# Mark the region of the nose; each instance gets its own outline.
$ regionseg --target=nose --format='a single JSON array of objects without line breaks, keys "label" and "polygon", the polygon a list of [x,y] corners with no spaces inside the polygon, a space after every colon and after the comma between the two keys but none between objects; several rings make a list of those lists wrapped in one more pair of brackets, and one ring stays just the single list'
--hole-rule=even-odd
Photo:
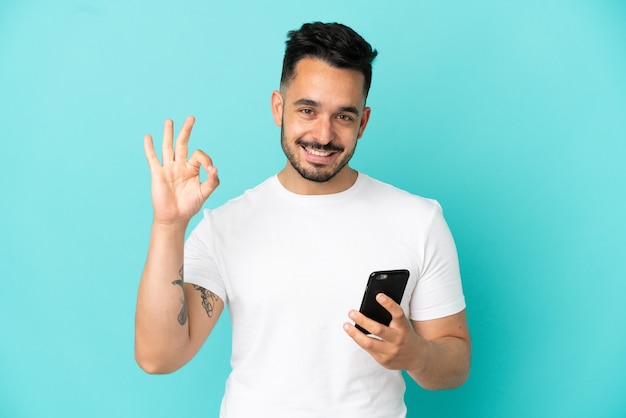
[{"label": "nose", "polygon": [[315,129],[313,133],[315,140],[321,144],[325,145],[333,141],[334,137],[333,131],[333,127],[331,122],[328,118],[324,118],[320,117],[316,121]]}]

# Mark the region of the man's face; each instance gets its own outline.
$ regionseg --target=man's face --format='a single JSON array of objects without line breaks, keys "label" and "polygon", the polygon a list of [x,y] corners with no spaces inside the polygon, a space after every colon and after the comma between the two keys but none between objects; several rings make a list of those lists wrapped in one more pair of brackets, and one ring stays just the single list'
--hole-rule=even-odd
[{"label": "man's face", "polygon": [[365,107],[365,99],[363,91],[364,77],[360,72],[354,70],[333,68],[325,62],[317,59],[304,58],[296,66],[295,78],[272,96],[272,108],[275,121],[281,128],[281,145],[288,159],[288,163],[304,180],[320,183],[329,182],[340,183],[344,180],[342,174],[350,169],[346,166],[354,152],[358,140],[362,135],[369,119],[370,109]]}]

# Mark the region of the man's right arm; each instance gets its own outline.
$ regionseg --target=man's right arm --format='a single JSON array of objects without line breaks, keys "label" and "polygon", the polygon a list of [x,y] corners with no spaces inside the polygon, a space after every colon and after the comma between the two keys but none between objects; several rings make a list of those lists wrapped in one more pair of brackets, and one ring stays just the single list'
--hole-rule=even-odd
[{"label": "man's right arm", "polygon": [[[189,221],[200,209],[205,200],[219,184],[217,172],[208,156],[197,150],[187,161],[187,145],[194,120],[189,117],[182,128],[172,150],[173,124],[169,119],[165,124],[163,142],[163,165],[158,161],[150,135],[146,136],[144,145],[151,173],[154,216],[147,259],[139,287],[135,323],[135,356],[140,367],[149,373],[169,373],[183,366],[194,356],[208,336],[224,308],[224,302],[209,290],[184,282],[183,257],[185,233]],[[207,180],[200,182],[199,174],[201,166],[207,170]]]},{"label": "man's right arm", "polygon": [[143,370],[149,373],[169,373],[178,369],[188,362],[197,352],[212,330],[224,307],[223,301],[209,290],[193,285],[184,283],[183,258],[184,228],[159,225],[153,225],[148,254],[138,293],[135,330],[135,356],[137,362]]}]

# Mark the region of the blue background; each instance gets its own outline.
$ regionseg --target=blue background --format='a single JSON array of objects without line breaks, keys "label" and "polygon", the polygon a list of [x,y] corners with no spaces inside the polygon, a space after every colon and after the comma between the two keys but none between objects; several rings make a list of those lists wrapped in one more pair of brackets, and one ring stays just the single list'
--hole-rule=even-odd
[{"label": "blue background", "polygon": [[164,118],[173,117],[178,127],[189,113],[198,117],[191,144],[212,154],[223,182],[206,206],[215,207],[280,170],[285,163],[269,107],[270,93],[278,84],[286,32],[310,20],[339,21],[352,26],[379,50],[369,102],[374,112],[353,161],[353,167],[410,191],[440,200],[458,245],[474,348],[472,375],[463,388],[429,393],[410,383],[406,397],[411,417],[626,417],[625,255],[626,247],[626,3],[616,0],[411,1],[223,2],[192,0],[174,2],[0,0],[0,339],[0,417],[127,417],[216,416],[229,366],[229,323],[225,315],[199,355],[183,369],[169,376],[149,376],[140,371],[133,359],[133,327],[136,292],[147,248],[151,216],[148,171],[141,140],[148,131],[160,139]]}]

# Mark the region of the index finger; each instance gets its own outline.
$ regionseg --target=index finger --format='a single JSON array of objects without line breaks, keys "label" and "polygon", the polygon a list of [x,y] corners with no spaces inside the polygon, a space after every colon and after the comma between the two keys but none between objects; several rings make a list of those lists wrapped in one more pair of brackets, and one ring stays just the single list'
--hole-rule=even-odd
[{"label": "index finger", "polygon": [[175,148],[174,161],[179,160],[186,161],[188,154],[188,144],[191,133],[195,120],[194,116],[189,116],[185,121],[179,133],[176,140]]}]

